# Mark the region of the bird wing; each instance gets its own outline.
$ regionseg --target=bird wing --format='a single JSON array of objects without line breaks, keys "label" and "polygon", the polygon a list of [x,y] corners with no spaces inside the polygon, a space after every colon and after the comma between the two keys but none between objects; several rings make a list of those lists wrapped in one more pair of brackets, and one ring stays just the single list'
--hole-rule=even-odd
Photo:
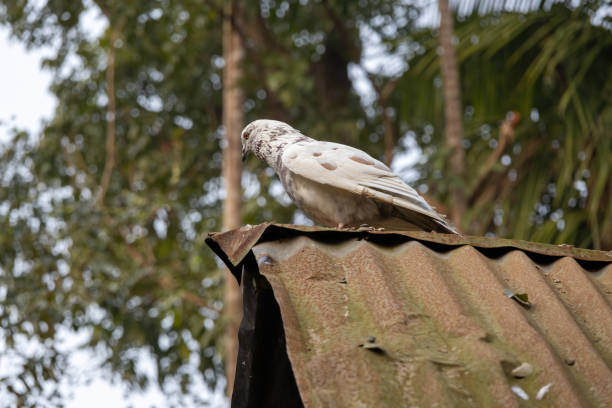
[{"label": "bird wing", "polygon": [[282,156],[282,164],[288,171],[318,183],[324,184],[360,195],[365,195],[379,202],[386,203],[400,210],[403,217],[420,225],[425,225],[431,229],[452,232],[456,232],[441,215],[435,212],[429,204],[411,187],[404,182],[384,164],[359,149],[337,143],[313,141],[306,143],[298,143],[287,147]]}]

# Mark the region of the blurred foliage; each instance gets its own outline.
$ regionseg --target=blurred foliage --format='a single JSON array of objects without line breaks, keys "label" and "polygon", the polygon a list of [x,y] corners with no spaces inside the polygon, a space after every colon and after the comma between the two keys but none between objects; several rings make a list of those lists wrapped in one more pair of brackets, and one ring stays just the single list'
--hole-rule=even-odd
[{"label": "blurred foliage", "polygon": [[[447,151],[442,144],[442,100],[436,32],[428,30],[414,36],[420,47],[399,85],[402,98],[400,116],[415,133],[416,140],[424,154],[418,167],[421,190],[437,198],[448,208],[447,196],[450,183],[462,183],[470,200],[461,227],[464,232],[478,235],[493,233],[498,236],[552,243],[567,243],[582,247],[612,249],[612,243],[612,55],[612,20],[603,18],[603,13],[598,13],[604,2],[585,2],[575,8],[560,2],[546,8],[542,5],[528,12],[492,12],[483,16],[477,13],[479,3],[456,24],[457,53],[461,73],[465,128],[466,177],[459,180],[447,171]],[[502,135],[502,124],[505,120],[516,125],[509,135]]]},{"label": "blurred foliage", "polygon": [[[99,2],[104,15],[98,23],[108,27],[99,38],[92,38],[79,21],[85,10],[96,6],[73,1],[27,2],[4,2],[3,21],[10,23],[14,34],[31,46],[47,46],[56,51],[44,64],[55,73],[52,89],[58,100],[58,108],[40,136],[18,135],[2,156],[3,187],[0,197],[5,209],[0,219],[6,232],[0,239],[2,286],[6,288],[0,320],[4,337],[19,352],[19,339],[37,340],[41,345],[39,365],[17,368],[18,380],[0,383],[17,394],[19,404],[40,406],[48,398],[40,384],[67,374],[60,366],[46,362],[67,355],[61,348],[61,327],[87,333],[85,346],[101,356],[101,365],[131,386],[144,387],[153,379],[163,385],[173,381],[184,395],[198,371],[213,385],[219,375],[220,359],[215,349],[220,327],[214,323],[221,307],[219,284],[222,277],[204,243],[205,232],[216,228],[219,211],[214,191],[220,163],[218,121],[220,106],[220,66],[210,61],[220,54],[220,30],[214,10],[204,10],[199,2]],[[95,203],[104,166],[108,98],[105,72],[112,31],[121,26],[120,36],[112,45],[116,53],[115,76],[117,161],[103,205]],[[157,366],[155,378],[137,369],[142,352],[152,355]]]},{"label": "blurred foliage", "polygon": [[[0,394],[12,396],[17,406],[55,406],[65,402],[58,385],[67,378],[79,382],[69,357],[76,350],[66,345],[73,331],[86,340],[78,348],[96,353],[89,376],[104,372],[135,390],[157,381],[174,405],[203,398],[199,377],[213,388],[222,374],[220,343],[223,322],[219,319],[222,273],[204,242],[207,232],[218,230],[223,192],[220,178],[222,137],[221,116],[222,59],[221,36],[223,1],[168,0],[136,1],[96,0],[5,0],[0,6],[0,22],[29,47],[43,47],[51,52],[44,65],[55,74],[52,89],[58,100],[58,108],[39,136],[12,129],[13,139],[0,152],[0,306],[0,340],[12,370],[0,373]],[[246,121],[263,117],[284,120],[315,138],[347,142],[380,157],[383,152],[383,112],[406,147],[413,138],[423,152],[417,175],[422,191],[445,207],[449,183],[462,183],[471,195],[471,205],[462,227],[469,232],[610,248],[612,210],[610,181],[611,145],[611,31],[590,23],[601,4],[590,2],[572,9],[562,5],[517,13],[492,11],[476,16],[477,2],[456,26],[465,111],[467,180],[459,180],[446,172],[436,32],[415,26],[420,10],[401,0],[260,1],[246,1],[239,29],[247,45],[244,88]],[[295,213],[272,172],[253,159],[242,176],[245,189],[244,223],[292,222]],[[487,172],[482,166],[495,150],[499,125],[512,110],[522,115],[512,140]],[[117,158],[104,199],[99,202],[110,124],[114,123]],[[155,374],[140,367],[141,356],[148,353],[156,363]],[[107,67],[113,55],[114,79],[110,85]],[[372,89],[368,97],[356,94],[356,86]],[[108,111],[113,96],[117,109]],[[104,27],[99,36],[94,26]]]},{"label": "blurred foliage", "polygon": [[[100,361],[91,361],[91,379],[102,371],[134,390],[147,387],[153,380],[163,388],[171,404],[203,403],[202,379],[213,388],[222,374],[220,349],[223,322],[219,319],[222,273],[204,242],[207,232],[220,229],[221,185],[221,83],[223,63],[221,45],[223,1],[174,1],[54,0],[46,1],[6,0],[0,6],[0,23],[10,26],[12,35],[30,47],[43,47],[50,54],[43,65],[55,74],[51,90],[59,101],[56,111],[40,135],[29,135],[12,128],[12,140],[1,152],[0,224],[5,232],[0,237],[0,336],[12,369],[0,379],[0,394],[12,398],[17,406],[56,406],[65,401],[59,385],[67,379],[79,382],[83,374],[75,373],[70,356],[78,350],[90,350]],[[360,30],[379,33],[382,48],[397,49],[397,38],[407,38],[416,14],[412,8],[396,9],[397,1],[375,0],[352,2],[331,1],[245,2],[245,15],[240,29],[247,42],[245,93],[245,111],[249,120],[264,116],[288,121],[317,137],[359,144],[381,131],[376,111],[367,116],[348,76],[348,64],[360,64],[362,43]],[[294,212],[272,175],[253,160],[244,174],[246,223],[268,221],[291,222]],[[116,159],[107,189],[101,188],[110,134],[116,147]],[[149,354],[157,365],[153,373],[142,368],[142,355]],[[385,25],[399,18],[394,35],[385,32]],[[84,342],[70,346],[73,333]],[[374,154],[383,147],[373,146]]]}]

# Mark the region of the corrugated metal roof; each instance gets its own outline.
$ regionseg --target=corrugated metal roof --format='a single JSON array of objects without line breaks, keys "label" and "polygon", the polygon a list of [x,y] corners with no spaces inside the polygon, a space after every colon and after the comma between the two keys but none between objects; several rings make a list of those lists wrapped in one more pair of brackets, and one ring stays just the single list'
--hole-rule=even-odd
[{"label": "corrugated metal roof", "polygon": [[[351,232],[320,228],[264,224],[210,236],[208,243],[237,272],[252,253],[257,262],[251,261],[244,273],[264,275],[280,308],[287,352],[303,404],[310,407],[451,406],[456,407],[569,406],[612,407],[612,253],[516,241],[419,232],[413,233],[362,230]],[[532,374],[519,379],[511,371],[523,363]],[[508,297],[507,293],[528,294],[529,306]]]}]

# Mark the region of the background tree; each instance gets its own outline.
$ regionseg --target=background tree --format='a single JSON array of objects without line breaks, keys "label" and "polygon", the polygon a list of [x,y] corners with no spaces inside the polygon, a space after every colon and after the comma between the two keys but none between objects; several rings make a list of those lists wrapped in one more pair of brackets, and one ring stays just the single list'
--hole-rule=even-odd
[{"label": "background tree", "polygon": [[[462,223],[466,232],[478,235],[489,233],[513,238],[607,249],[612,248],[612,178],[609,165],[612,154],[612,139],[609,131],[612,120],[610,97],[612,93],[612,38],[609,19],[597,18],[602,2],[586,2],[576,8],[560,2],[549,8],[532,1],[530,10],[498,13],[503,3],[486,7],[481,2],[466,10],[456,29],[458,57],[461,72],[465,127],[464,149],[467,170],[463,180],[469,205]],[[439,63],[435,33],[425,29],[416,40],[422,45],[399,85],[404,97],[400,116],[415,132],[416,140],[424,154],[418,167],[421,190],[441,199],[443,205],[452,206],[450,191],[453,181],[449,164],[449,152],[441,144],[442,95],[439,82]]]},{"label": "background tree", "polygon": [[[203,243],[206,232],[219,228],[219,204],[221,81],[221,17],[198,2],[101,2],[97,4],[107,27],[100,38],[94,38],[78,23],[86,9],[80,2],[60,1],[41,4],[37,2],[3,2],[2,21],[10,23],[14,34],[31,46],[49,45],[55,52],[45,63],[55,74],[52,90],[59,100],[57,111],[38,138],[17,134],[10,148],[3,153],[2,222],[7,233],[1,239],[2,286],[6,288],[0,321],[17,373],[0,383],[20,404],[39,405],[62,401],[49,383],[70,375],[69,350],[62,349],[62,334],[74,330],[84,335],[86,347],[100,357],[95,363],[136,389],[155,380],[179,406],[183,398],[199,400],[197,393],[188,393],[190,385],[205,381],[214,386],[221,372],[217,341],[221,327],[216,323],[222,304],[217,265]],[[143,353],[152,356],[158,370],[153,377],[138,367]],[[25,355],[19,347],[28,341],[40,345],[35,355]]]}]

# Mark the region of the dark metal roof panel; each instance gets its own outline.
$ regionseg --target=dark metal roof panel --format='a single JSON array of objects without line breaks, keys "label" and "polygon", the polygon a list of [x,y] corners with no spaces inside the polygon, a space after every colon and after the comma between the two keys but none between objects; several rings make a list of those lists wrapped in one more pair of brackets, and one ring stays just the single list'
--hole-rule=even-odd
[{"label": "dark metal roof panel", "polygon": [[[612,258],[609,253],[513,241],[423,233],[347,232],[313,228],[297,228],[264,224],[250,228],[252,234],[241,232],[242,243],[232,242],[232,232],[211,236],[218,248],[242,248],[224,256],[236,265],[252,250],[259,266],[259,272],[270,282],[282,316],[288,354],[303,403],[310,407],[401,406],[505,407],[520,406],[612,406]],[[503,291],[528,294],[530,308],[508,297]],[[532,368],[532,373],[524,378],[515,378],[511,371],[523,363]]]}]

